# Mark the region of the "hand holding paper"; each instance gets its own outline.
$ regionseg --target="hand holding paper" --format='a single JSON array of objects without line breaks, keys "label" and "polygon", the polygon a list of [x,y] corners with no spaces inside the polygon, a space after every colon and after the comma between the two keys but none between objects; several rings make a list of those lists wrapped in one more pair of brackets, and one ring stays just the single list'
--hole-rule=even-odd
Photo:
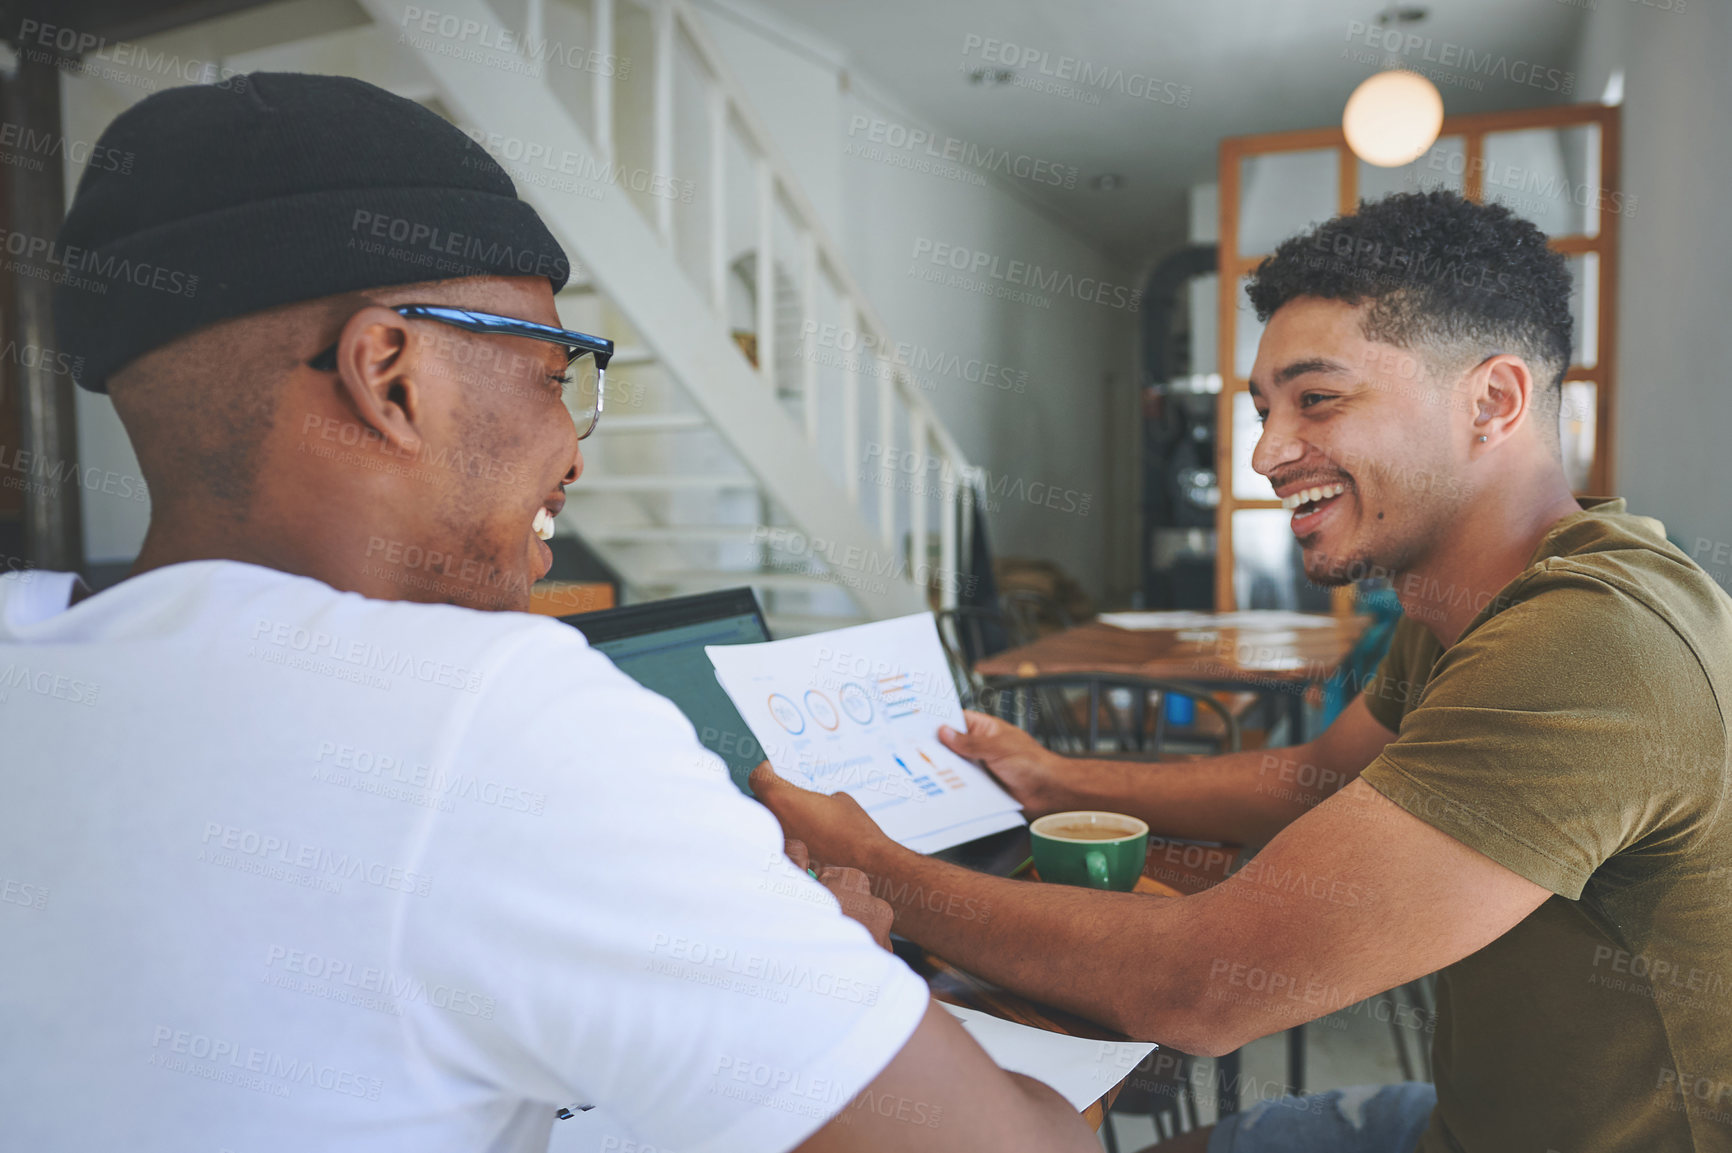
[{"label": "hand holding paper", "polygon": [[967,727],[930,613],[758,645],[707,646],[706,650],[721,682],[781,778],[821,794],[846,793],[894,841],[921,852],[933,852],[1024,823],[1016,801],[983,771],[944,747],[937,738],[938,726]]}]

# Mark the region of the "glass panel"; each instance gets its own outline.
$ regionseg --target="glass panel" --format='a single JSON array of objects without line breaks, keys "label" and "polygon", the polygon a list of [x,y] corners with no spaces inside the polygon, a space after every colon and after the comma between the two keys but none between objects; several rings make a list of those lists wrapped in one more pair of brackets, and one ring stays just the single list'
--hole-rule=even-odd
[{"label": "glass panel", "polygon": [[1562,463],[1573,492],[1584,493],[1591,479],[1596,447],[1597,385],[1588,381],[1564,381],[1559,418]]},{"label": "glass panel", "polygon": [[1237,305],[1234,328],[1234,374],[1241,380],[1247,380],[1253,366],[1264,325],[1257,317],[1247,295],[1249,276],[1245,276],[1240,279],[1236,300]]},{"label": "glass panel", "polygon": [[1361,201],[1376,200],[1393,193],[1445,189],[1459,193],[1463,192],[1466,157],[1464,136],[1449,136],[1440,138],[1430,149],[1411,164],[1390,168],[1358,162],[1358,196]]},{"label": "glass panel", "polygon": [[1269,254],[1283,240],[1337,214],[1339,202],[1338,177],[1338,150],[1334,147],[1319,150],[1272,153],[1243,157],[1240,168],[1241,184],[1237,240],[1238,256]]},{"label": "glass panel", "polygon": [[1326,612],[1332,608],[1330,590],[1309,583],[1304,576],[1300,550],[1291,530],[1291,514],[1280,509],[1267,510],[1234,510],[1232,520],[1235,598],[1239,609],[1281,609]]},{"label": "glass panel", "polygon": [[1193,374],[1217,373],[1219,352],[1217,335],[1219,323],[1218,274],[1210,273],[1192,279],[1186,287],[1190,326],[1190,359],[1189,372]]},{"label": "glass panel", "polygon": [[1592,124],[1560,128],[1539,128],[1487,133],[1483,140],[1482,199],[1502,204],[1531,221],[1549,236],[1598,235],[1598,203],[1603,197],[1600,182],[1600,138],[1598,125]]},{"label": "glass panel", "polygon": [[1240,391],[1233,398],[1232,459],[1232,494],[1235,500],[1272,500],[1276,497],[1268,480],[1254,471],[1251,464],[1252,456],[1262,432],[1252,398],[1248,392]]},{"label": "glass panel", "polygon": [[1570,305],[1574,321],[1572,343],[1572,366],[1593,367],[1597,364],[1598,345],[1599,279],[1599,256],[1593,252],[1566,259],[1573,283]]}]

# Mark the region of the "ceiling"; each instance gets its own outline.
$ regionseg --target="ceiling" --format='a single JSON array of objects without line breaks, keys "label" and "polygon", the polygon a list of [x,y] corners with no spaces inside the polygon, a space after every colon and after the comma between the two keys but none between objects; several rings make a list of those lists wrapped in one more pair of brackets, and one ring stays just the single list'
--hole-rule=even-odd
[{"label": "ceiling", "polygon": [[[743,0],[791,31],[802,30],[833,50],[851,73],[943,132],[969,142],[1079,169],[1073,190],[1018,180],[1027,192],[1116,260],[1133,269],[1185,239],[1188,187],[1215,177],[1217,143],[1226,136],[1339,124],[1343,104],[1357,84],[1384,66],[1384,52],[1350,32],[1356,24],[1374,32],[1382,0]],[[1430,9],[1424,20],[1394,26],[1429,41],[1409,50],[1404,61],[1434,75],[1449,115],[1597,99],[1599,93],[1563,93],[1586,11],[1583,0],[1408,0]],[[1020,85],[970,83],[968,71],[1005,66],[982,59],[989,40],[1016,45],[1018,61],[1044,52],[1046,71],[1072,73],[1081,61],[1108,78],[1097,104]],[[1036,61],[1014,72],[1022,79],[1057,83]],[[1114,192],[1095,191],[1091,179],[1106,172],[1124,178]],[[1157,81],[1155,99],[1137,97],[1149,77]],[[1537,66],[1541,88],[1517,82]],[[1479,72],[1463,67],[1469,51]]]},{"label": "ceiling", "polygon": [[[1387,54],[1368,38],[1383,31],[1375,21],[1384,0],[706,0],[710,6],[762,18],[847,70],[867,99],[881,93],[887,101],[983,152],[990,148],[1078,171],[1072,188],[1007,176],[1011,183],[1125,268],[1138,269],[1185,240],[1189,186],[1214,179],[1218,141],[1227,136],[1338,124],[1343,105],[1356,84],[1387,65]],[[1564,93],[1589,0],[1407,0],[1428,10],[1419,22],[1389,25],[1417,39],[1400,60],[1434,76],[1450,115],[1595,99],[1599,93]],[[139,35],[259,5],[261,0],[0,0],[8,25],[27,14],[117,37]],[[980,68],[1007,76],[1012,83],[974,83],[969,75]],[[1097,191],[1093,179],[1107,173],[1121,178],[1112,191]],[[1073,74],[1084,67],[1105,81],[1088,86]],[[285,10],[332,6],[331,0],[302,0]],[[1073,95],[1041,91],[1025,82],[1067,87]],[[1518,82],[1537,66],[1542,87]]]}]

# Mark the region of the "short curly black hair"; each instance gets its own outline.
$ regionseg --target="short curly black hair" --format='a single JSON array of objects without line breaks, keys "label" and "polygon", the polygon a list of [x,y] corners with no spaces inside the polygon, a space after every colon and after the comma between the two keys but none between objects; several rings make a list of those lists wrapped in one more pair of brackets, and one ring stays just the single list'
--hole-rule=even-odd
[{"label": "short curly black hair", "polygon": [[1299,296],[1370,305],[1362,322],[1365,336],[1401,347],[1474,345],[1486,352],[1507,351],[1522,354],[1554,403],[1571,360],[1573,321],[1570,305],[1571,280],[1564,256],[1548,247],[1544,233],[1500,204],[1478,204],[1445,189],[1394,194],[1361,204],[1357,212],[1330,220],[1285,241],[1255,269],[1247,293],[1259,319],[1266,321],[1283,305]]}]

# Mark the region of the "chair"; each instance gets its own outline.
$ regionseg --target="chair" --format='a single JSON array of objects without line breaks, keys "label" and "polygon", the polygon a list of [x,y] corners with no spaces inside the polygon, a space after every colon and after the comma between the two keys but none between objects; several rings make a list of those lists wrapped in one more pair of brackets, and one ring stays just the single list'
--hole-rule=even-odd
[{"label": "chair", "polygon": [[983,657],[1029,642],[1033,635],[1025,633],[1017,620],[994,608],[978,606],[958,606],[935,613],[935,623],[953,677],[957,683],[964,707],[976,707],[982,698],[986,682],[974,672],[974,665]]},{"label": "chair", "polygon": [[[1111,735],[1118,757],[1157,760],[1177,744],[1192,745],[1188,752],[1222,753],[1240,751],[1242,738],[1238,719],[1229,708],[1205,690],[1185,684],[1123,674],[1069,673],[989,681],[986,690],[987,710],[1026,729],[1049,748],[1065,754],[1102,756],[1103,731]],[[1221,1116],[1238,1110],[1239,1053],[1217,1058],[1217,1108]],[[1303,1025],[1288,1030],[1289,1081],[1297,1092],[1303,1092],[1305,1057]],[[1187,698],[1200,704],[1194,723],[1176,726],[1167,721],[1166,700],[1172,695]],[[1185,1118],[1177,1101],[1157,1102],[1176,1133]],[[1188,1102],[1193,1125],[1197,1107],[1187,1084],[1180,1100]],[[1132,1100],[1121,1112],[1140,1112]],[[1109,1151],[1115,1147],[1116,1136],[1106,1135]],[[1219,726],[1198,723],[1210,716]]]},{"label": "chair", "polygon": [[970,668],[983,657],[1030,642],[1034,637],[1016,617],[993,607],[960,605],[935,613],[935,620],[942,640],[957,647],[958,654]]},{"label": "chair", "polygon": [[[1189,745],[1187,752],[1235,752],[1241,749],[1240,725],[1231,711],[1207,691],[1186,684],[1126,674],[1058,673],[988,681],[981,699],[987,711],[1021,726],[1052,750],[1071,755],[1115,755],[1137,759],[1158,759],[1176,745]],[[1170,698],[1188,699],[1200,706],[1189,723],[1175,723],[1168,719]],[[1112,749],[1104,748],[1103,737],[1111,737]]]},{"label": "chair", "polygon": [[1417,1060],[1410,1058],[1408,1040],[1415,1031],[1410,1025],[1402,1023],[1403,1000],[1410,1002],[1415,1015],[1422,1019],[1436,1017],[1435,973],[1391,989],[1386,993],[1394,1008],[1390,1020],[1391,1031],[1404,1081],[1420,1080],[1431,1081],[1433,1077],[1429,1034],[1422,1032],[1412,1038],[1417,1054]]},{"label": "chair", "polygon": [[1402,615],[1401,604],[1391,589],[1361,590],[1357,603],[1358,610],[1373,616],[1373,621],[1338,668],[1323,686],[1323,704],[1321,722],[1325,728],[1336,718],[1371,675],[1387,651],[1394,630]]},{"label": "chair", "polygon": [[1060,601],[1037,590],[1024,588],[1007,590],[1000,597],[1007,617],[1015,623],[1027,643],[1037,639],[1054,624],[1060,630],[1072,628],[1075,622]]},{"label": "chair", "polygon": [[1112,1115],[1147,1116],[1153,1122],[1158,1139],[1163,1141],[1196,1128],[1201,1120],[1191,1080],[1192,1057],[1172,1049],[1157,1048],[1136,1067],[1125,1081],[1103,1120],[1100,1134],[1108,1153],[1118,1153],[1119,1144],[1111,1122]]}]

